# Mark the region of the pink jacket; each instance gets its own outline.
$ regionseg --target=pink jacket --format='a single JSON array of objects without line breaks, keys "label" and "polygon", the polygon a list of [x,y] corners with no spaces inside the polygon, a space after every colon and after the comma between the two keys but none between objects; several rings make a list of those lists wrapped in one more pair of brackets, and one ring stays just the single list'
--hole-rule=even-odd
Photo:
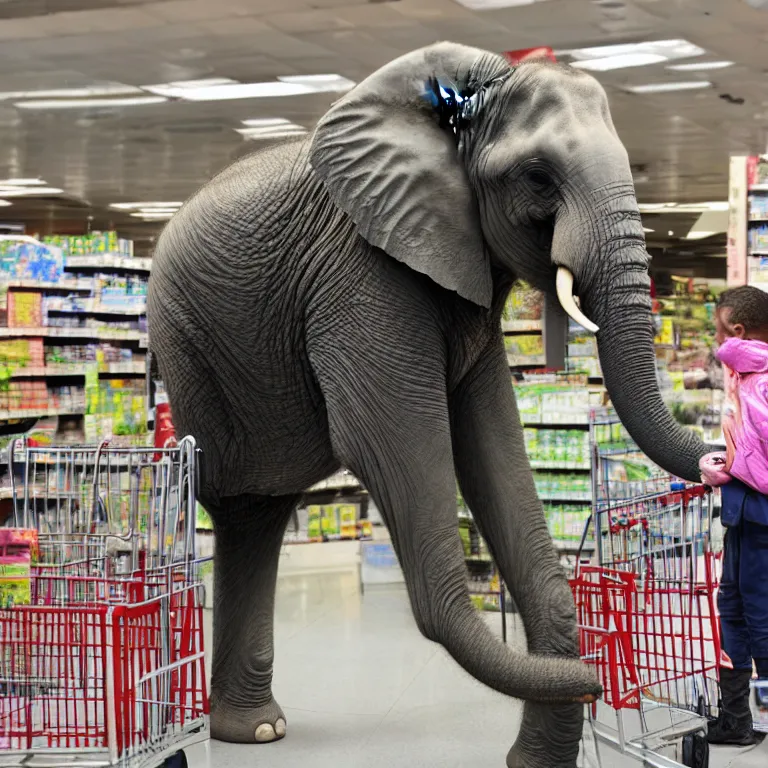
[{"label": "pink jacket", "polygon": [[724,365],[724,377],[725,399],[722,417],[723,431],[726,439],[727,449],[725,469],[728,473],[763,494],[768,494],[768,344],[759,341],[730,338],[721,345],[717,352],[717,357]]}]

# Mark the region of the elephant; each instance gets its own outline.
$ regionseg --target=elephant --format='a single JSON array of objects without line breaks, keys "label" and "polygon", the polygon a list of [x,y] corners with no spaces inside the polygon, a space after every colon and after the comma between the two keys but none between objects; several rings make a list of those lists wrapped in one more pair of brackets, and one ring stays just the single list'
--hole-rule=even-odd
[{"label": "elephant", "polygon": [[[372,74],[333,103],[310,134],[242,157],[196,192],[167,224],[156,244],[147,299],[150,343],[169,395],[176,430],[196,437],[203,454],[199,497],[213,519],[216,539],[211,718],[212,737],[233,742],[270,742],[286,735],[286,717],[272,695],[273,617],[279,551],[286,526],[304,490],[344,466],[360,478],[380,509],[401,564],[416,624],[425,637],[440,644],[470,675],[499,692],[524,700],[520,731],[505,761],[509,768],[556,768],[576,765],[585,703],[602,693],[594,671],[579,660],[575,606],[534,486],[504,348],[500,319],[510,288],[521,279],[550,294],[574,318],[596,332],[606,387],[625,426],[648,457],[679,477],[697,481],[704,443],[673,421],[657,387],[650,306],[649,258],[627,155],[611,121],[606,92],[589,74],[546,61],[529,61],[513,67],[500,55],[445,41],[402,56]],[[517,652],[495,637],[470,602],[457,522],[456,480],[519,609],[526,630],[527,653]]]}]

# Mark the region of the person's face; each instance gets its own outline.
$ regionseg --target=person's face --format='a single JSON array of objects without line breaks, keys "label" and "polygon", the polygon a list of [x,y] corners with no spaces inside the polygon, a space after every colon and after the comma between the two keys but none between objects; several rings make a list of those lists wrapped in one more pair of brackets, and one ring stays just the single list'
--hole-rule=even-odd
[{"label": "person's face", "polygon": [[733,337],[743,339],[747,336],[745,327],[741,324],[733,324],[729,321],[733,310],[729,307],[716,309],[715,316],[716,333],[715,336],[716,343],[720,345],[727,339]]}]

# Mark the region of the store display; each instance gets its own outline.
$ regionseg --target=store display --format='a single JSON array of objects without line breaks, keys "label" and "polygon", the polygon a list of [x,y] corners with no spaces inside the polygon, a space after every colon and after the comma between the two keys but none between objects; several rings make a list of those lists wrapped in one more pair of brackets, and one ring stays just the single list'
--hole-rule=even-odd
[{"label": "store display", "polygon": [[[80,414],[85,418],[84,436],[92,441],[128,435],[146,435],[146,399],[141,379],[99,381],[99,375],[146,376],[146,329],[147,260],[133,259],[131,242],[119,239],[114,231],[87,235],[45,238],[42,244],[2,240],[0,278],[3,282],[8,340],[0,341],[0,420],[23,414],[38,416]],[[85,384],[60,381],[61,377],[85,379]]]}]

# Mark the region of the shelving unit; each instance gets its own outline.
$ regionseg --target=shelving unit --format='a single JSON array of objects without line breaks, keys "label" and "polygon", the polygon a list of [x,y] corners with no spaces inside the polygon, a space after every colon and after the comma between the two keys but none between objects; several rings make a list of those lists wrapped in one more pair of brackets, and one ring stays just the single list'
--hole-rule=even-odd
[{"label": "shelving unit", "polygon": [[[68,420],[72,441],[94,442],[107,438],[146,443],[146,380],[147,371],[146,286],[152,260],[132,258],[132,244],[119,240],[114,232],[84,236],[47,238],[45,243],[4,241],[0,253],[0,279],[6,306],[0,331],[0,421],[74,417],[80,428]],[[38,425],[45,433],[60,432],[60,421]]]}]

